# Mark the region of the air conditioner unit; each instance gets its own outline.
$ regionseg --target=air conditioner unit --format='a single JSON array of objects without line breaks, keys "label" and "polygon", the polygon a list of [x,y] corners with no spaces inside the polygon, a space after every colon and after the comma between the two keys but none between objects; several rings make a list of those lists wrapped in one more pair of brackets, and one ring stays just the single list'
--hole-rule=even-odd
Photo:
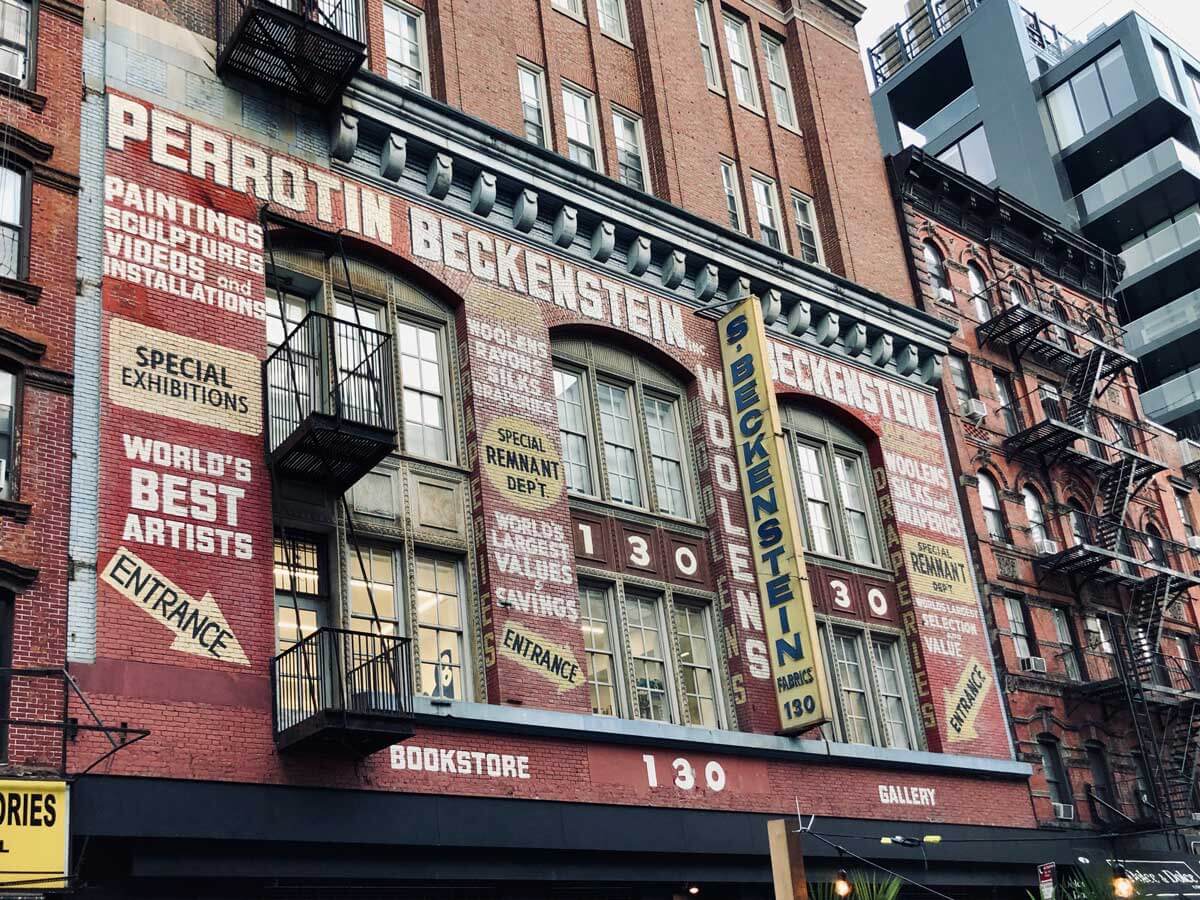
[{"label": "air conditioner unit", "polygon": [[1191,819],[1193,823],[1200,823],[1200,811],[1193,811],[1190,815]]},{"label": "air conditioner unit", "polygon": [[1048,539],[1039,539],[1034,542],[1035,549],[1039,555],[1053,555],[1059,553],[1059,546],[1056,541]]},{"label": "air conditioner unit", "polygon": [[963,416],[977,423],[983,420],[987,414],[987,408],[985,403],[981,400],[977,398],[969,398],[962,402],[960,409]]},{"label": "air conditioner unit", "polygon": [[1200,535],[1194,535],[1187,538],[1187,544],[1190,550],[1200,551]]},{"label": "air conditioner unit", "polygon": [[1020,661],[1021,670],[1027,672],[1046,673],[1047,669],[1046,662],[1044,658],[1037,656],[1023,657]]},{"label": "air conditioner unit", "polygon": [[949,303],[954,303],[954,298],[951,289],[947,287],[941,287],[938,291],[939,300],[940,299]]},{"label": "air conditioner unit", "polygon": [[1053,803],[1054,814],[1056,819],[1067,821],[1073,821],[1075,817],[1075,810],[1073,804]]}]

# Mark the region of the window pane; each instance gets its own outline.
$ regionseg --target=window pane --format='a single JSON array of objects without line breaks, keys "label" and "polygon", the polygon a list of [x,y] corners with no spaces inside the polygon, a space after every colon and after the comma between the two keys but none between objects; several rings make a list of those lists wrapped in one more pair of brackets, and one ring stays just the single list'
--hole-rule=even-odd
[{"label": "window pane", "polygon": [[705,71],[706,83],[711,87],[719,87],[716,61],[713,46],[713,39],[711,31],[711,11],[707,0],[696,0],[695,7],[695,16],[703,66]]},{"label": "window pane", "polygon": [[396,598],[393,556],[391,548],[368,546],[355,547],[352,543],[346,548],[350,573],[350,609],[352,618],[358,620],[355,624],[364,629],[374,631],[377,622],[380,633],[396,634],[402,631]]},{"label": "window pane", "polygon": [[880,709],[886,746],[910,749],[914,746],[914,741],[903,676],[900,667],[898,646],[896,641],[873,638],[871,642],[876,681],[880,696]]},{"label": "window pane", "polygon": [[777,250],[782,249],[781,238],[778,225],[774,184],[759,178],[752,178],[752,186],[758,222],[762,241]]},{"label": "window pane", "polygon": [[427,326],[402,321],[398,323],[397,332],[400,348],[402,394],[405,428],[405,447],[409,453],[437,459],[447,459],[449,454],[445,416],[440,335],[438,331]]},{"label": "window pane", "polygon": [[23,177],[21,173],[12,169],[0,167],[0,276],[14,278],[19,275],[20,248],[23,230]]},{"label": "window pane", "polygon": [[741,103],[751,106],[757,106],[757,93],[754,86],[754,79],[750,55],[748,29],[745,22],[726,16],[724,22],[729,55],[736,96]]},{"label": "window pane", "polygon": [[597,0],[597,7],[599,15],[600,26],[602,30],[621,39],[625,39],[627,35],[625,12],[622,0]]},{"label": "window pane", "polygon": [[836,469],[846,514],[846,527],[849,540],[849,558],[862,563],[875,564],[879,561],[872,535],[867,497],[865,488],[862,464],[859,458],[838,453],[836,457]]},{"label": "window pane", "polygon": [[952,381],[960,402],[973,396],[965,362],[960,356],[948,355],[947,361]]},{"label": "window pane", "polygon": [[959,143],[963,164],[963,169],[967,175],[985,183],[989,183],[995,180],[996,175],[987,139],[985,128],[981,126],[968,134]]},{"label": "window pane", "polygon": [[690,724],[714,728],[719,727],[717,711],[712,649],[706,611],[695,607],[676,605],[676,629],[687,719]]},{"label": "window pane", "polygon": [[1180,104],[1184,103],[1178,79],[1169,50],[1163,45],[1156,41],[1152,41],[1156,79],[1163,93]]},{"label": "window pane", "polygon": [[1034,655],[1030,643],[1024,604],[1019,598],[1010,595],[1005,597],[1006,609],[1015,650],[1019,658],[1024,659]]},{"label": "window pane", "polygon": [[579,592],[581,624],[587,658],[587,678],[591,695],[593,714],[613,716],[619,714],[617,695],[618,685],[609,611],[609,590],[593,587],[581,587]]},{"label": "window pane", "polygon": [[787,67],[784,46],[774,39],[763,36],[763,48],[768,78],[771,86],[772,100],[777,118],[781,123],[790,127],[796,127],[796,116],[791,96],[790,79]]},{"label": "window pane", "polygon": [[1084,134],[1069,83],[1064,83],[1046,95],[1047,107],[1054,126],[1060,148],[1065,148],[1080,138]]},{"label": "window pane", "polygon": [[657,501],[660,511],[667,514],[684,517],[688,515],[687,497],[684,480],[682,443],[679,438],[676,406],[673,402],[647,395],[643,404],[647,427],[647,436],[650,448]]},{"label": "window pane", "polygon": [[808,528],[809,548],[816,552],[828,555],[837,555],[837,541],[833,523],[824,455],[819,449],[797,442],[795,455],[800,476],[798,482],[804,501],[805,517]]},{"label": "window pane", "polygon": [[732,162],[722,160],[720,166],[724,192],[726,200],[727,210],[730,227],[739,231],[745,231],[742,221],[737,174]]},{"label": "window pane", "polygon": [[543,97],[540,74],[524,67],[518,67],[518,74],[525,138],[541,147],[546,145],[544,124]]},{"label": "window pane", "polygon": [[419,554],[415,559],[417,615],[417,638],[421,675],[421,692],[430,696],[448,699],[465,699],[467,687],[464,678],[464,655],[459,566],[455,561]]},{"label": "window pane", "polygon": [[1089,66],[1070,79],[1084,133],[1089,132],[1106,122],[1110,117],[1105,97],[1101,85],[1099,71],[1095,66]]},{"label": "window pane", "polygon": [[797,230],[797,235],[801,258],[810,263],[821,264],[822,258],[813,203],[811,199],[798,194],[793,193],[792,197]]},{"label": "window pane", "polygon": [[24,83],[27,73],[27,66],[30,14],[30,5],[20,0],[0,0],[0,73],[20,82]]},{"label": "window pane", "polygon": [[632,505],[642,505],[642,499],[637,461],[636,442],[636,433],[632,415],[629,388],[601,382],[596,386],[611,500]]},{"label": "window pane", "polygon": [[563,460],[566,471],[568,489],[590,494],[594,491],[591,471],[591,456],[588,443],[588,430],[583,381],[578,374],[566,370],[554,369],[554,378]]},{"label": "window pane", "polygon": [[0,470],[0,499],[10,497],[9,485],[12,475],[12,457],[14,422],[15,390],[15,379],[12,373],[6,370],[0,369]]},{"label": "window pane", "polygon": [[672,721],[668,692],[668,683],[663,651],[664,643],[658,609],[658,600],[627,596],[625,602],[632,656],[633,691],[639,717],[661,721]]},{"label": "window pane", "polygon": [[875,744],[870,716],[866,677],[861,659],[861,641],[857,635],[834,631],[832,642],[841,700],[842,715],[846,741],[852,743]]},{"label": "window pane", "polygon": [[322,596],[324,592],[319,563],[319,550],[318,545],[310,541],[288,537],[283,539],[277,538],[274,543],[274,588],[276,592],[295,593],[312,597]]},{"label": "window pane", "polygon": [[1115,116],[1136,102],[1136,94],[1121,46],[1117,46],[1099,59],[1097,64],[1110,109],[1110,114]]},{"label": "window pane", "polygon": [[641,123],[639,119],[614,111],[613,120],[616,143],[618,166],[618,179],[627,186],[640,190],[645,190],[644,175],[644,165],[641,141]]},{"label": "window pane", "polygon": [[388,61],[388,78],[419,91],[425,91],[425,80],[421,31],[423,23],[419,14],[386,2],[383,7],[385,30],[385,45]]},{"label": "window pane", "polygon": [[569,156],[574,161],[593,169],[597,168],[597,160],[593,145],[594,133],[592,115],[591,98],[565,86],[563,92],[564,111],[566,120]]}]

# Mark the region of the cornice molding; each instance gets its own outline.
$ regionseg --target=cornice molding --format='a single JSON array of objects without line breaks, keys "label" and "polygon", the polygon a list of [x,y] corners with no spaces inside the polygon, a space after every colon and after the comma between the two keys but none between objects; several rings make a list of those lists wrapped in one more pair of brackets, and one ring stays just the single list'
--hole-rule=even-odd
[{"label": "cornice molding", "polygon": [[25,382],[27,387],[36,387],[46,391],[68,395],[73,394],[73,374],[37,366],[25,368],[24,373]]},{"label": "cornice molding", "polygon": [[84,17],[84,6],[71,0],[38,0],[41,8],[72,23],[82,25]]},{"label": "cornice molding", "polygon": [[[389,193],[396,193],[520,242],[535,245],[616,280],[627,281],[693,309],[714,301],[735,299],[747,292],[778,300],[779,315],[771,336],[844,357],[853,364],[915,384],[934,385],[954,328],[931,315],[780,252],[649,195],[632,189],[445,105],[367,72],[356,77],[344,95],[342,111],[333,117],[331,143],[340,150],[334,168]],[[843,349],[840,340],[829,346],[817,341],[816,325],[828,311],[838,314],[848,334],[850,323],[863,325],[871,342],[883,336],[891,337],[895,353],[876,364]],[[569,207],[579,236],[604,228],[603,254],[589,253],[587,241],[555,240],[554,215]],[[534,191],[540,202],[531,222],[516,198]],[[480,178],[487,184],[487,204],[471,199]],[[641,265],[620,265],[635,246]],[[788,313],[805,303],[805,315]]]},{"label": "cornice molding", "polygon": [[78,194],[80,190],[80,180],[78,175],[51,166],[44,163],[35,163],[32,168],[33,178],[37,182],[68,194]]},{"label": "cornice molding", "polygon": [[42,286],[23,280],[0,276],[0,292],[16,295],[31,305],[37,305],[43,291]]},{"label": "cornice molding", "polygon": [[26,366],[35,364],[44,354],[47,346],[43,342],[0,326],[0,355],[6,355],[15,358]]}]

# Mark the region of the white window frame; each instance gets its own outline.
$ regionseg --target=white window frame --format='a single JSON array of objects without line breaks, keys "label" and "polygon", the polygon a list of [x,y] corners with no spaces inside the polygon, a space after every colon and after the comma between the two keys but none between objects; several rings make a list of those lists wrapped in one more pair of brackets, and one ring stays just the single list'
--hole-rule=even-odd
[{"label": "white window frame", "polygon": [[[714,623],[712,604],[693,601],[677,594],[670,598],[670,612],[675,638],[672,642],[672,653],[678,674],[679,710],[680,718],[684,725],[720,729],[726,727],[719,666],[720,655],[716,641],[716,627]],[[707,641],[710,657],[708,666],[687,665],[678,655],[678,611],[682,607],[699,614],[704,632],[702,636]],[[688,694],[682,673],[689,668],[706,669],[711,675],[713,696],[712,700],[716,721],[713,725],[691,721],[688,709]]]},{"label": "white window frame", "polygon": [[[421,83],[419,87],[406,86],[425,94],[430,95],[430,71],[425,16],[423,11],[398,0],[385,0],[385,5],[390,5],[401,13],[414,19],[416,29]],[[387,46],[390,33],[385,29],[385,54],[389,70],[393,63],[393,58]],[[389,71],[388,78],[395,83],[400,83]],[[394,64],[410,68],[409,64],[398,61]]]},{"label": "white window frame", "polygon": [[829,739],[843,743],[852,743],[847,739],[842,679],[837,659],[833,654],[834,638],[838,635],[852,639],[857,650],[871,740],[862,746],[892,747],[874,655],[874,645],[877,641],[892,646],[896,662],[908,740],[912,750],[923,750],[922,738],[917,727],[916,704],[911,677],[911,665],[901,635],[891,630],[870,628],[861,623],[822,616],[818,622],[819,643],[829,663],[826,668],[829,689],[833,703],[833,721],[822,729]]},{"label": "white window frame", "polygon": [[604,157],[600,144],[595,95],[586,89],[574,83],[564,79],[562,83],[562,91],[564,111],[564,120],[568,124],[563,136],[566,144],[566,156],[578,165],[587,165],[572,158],[570,152],[570,146],[572,141],[566,107],[566,95],[571,94],[585,101],[588,118],[590,148],[595,160],[595,166],[591,169],[602,174],[605,172]]},{"label": "white window frame", "polygon": [[[813,198],[793,189],[791,196],[796,223],[799,257],[806,262],[823,267],[825,262],[821,237]],[[808,259],[805,255],[805,244],[802,234],[803,226],[807,227],[812,233],[815,252],[815,259]]]},{"label": "white window frame", "polygon": [[22,385],[19,371],[0,367],[0,383],[7,383],[8,389],[5,394],[0,394],[0,408],[7,407],[10,419],[8,431],[3,434],[8,443],[8,450],[0,456],[0,499],[11,499],[14,495],[13,488],[17,448],[18,416],[21,408],[20,395]]},{"label": "white window frame", "polygon": [[[655,507],[661,515],[693,521],[695,516],[694,505],[690,484],[689,469],[686,447],[686,437],[680,407],[679,397],[648,389],[643,387],[638,393],[641,416],[646,428],[646,453],[650,478],[653,482]],[[647,400],[666,404],[669,408],[669,414],[674,424],[676,437],[679,447],[679,459],[673,460],[665,456],[660,457],[678,465],[680,476],[683,507],[683,512],[664,512],[659,494],[660,486],[654,470],[654,464],[657,456],[654,452],[649,433],[649,418],[646,412]]]},{"label": "white window frame", "polygon": [[[597,18],[601,33],[623,44],[628,44],[630,40],[629,35],[628,18],[625,0],[596,0],[597,6]],[[605,26],[614,22],[605,15],[603,4],[607,2],[615,6],[617,14],[615,23],[617,27],[613,28]]]},{"label": "white window frame", "polygon": [[775,180],[758,173],[752,173],[752,197],[755,207],[755,221],[759,231],[759,241],[770,247],[771,245],[764,237],[761,207],[756,187],[761,187],[765,189],[768,202],[767,206],[774,220],[774,228],[779,240],[779,247],[773,248],[785,253],[789,252],[789,246],[786,233],[786,229],[780,209],[777,186]]},{"label": "white window frame", "polygon": [[631,638],[629,643],[628,668],[624,675],[631,702],[630,707],[630,716],[638,720],[664,722],[668,724],[680,724],[678,685],[675,668],[676,661],[671,629],[666,619],[666,606],[669,598],[659,590],[623,590],[620,605],[620,614],[624,632],[627,636],[633,634],[627,607],[632,602],[652,603],[657,623],[668,715],[666,720],[644,717],[639,713],[638,694],[636,679],[636,663],[640,658],[651,659],[653,657],[639,657],[633,651]]},{"label": "white window frame", "polygon": [[[761,114],[762,108],[758,89],[754,58],[750,35],[750,25],[747,20],[726,12],[723,17],[731,75],[735,95],[740,105]],[[742,83],[738,77],[739,72],[744,72],[746,76],[746,89],[749,93],[748,97],[743,95]]]},{"label": "white window frame", "polygon": [[[799,132],[798,118],[790,78],[790,74],[784,40],[776,37],[764,31],[761,35],[765,69],[769,86],[780,90],[784,94],[785,105],[782,109],[773,89],[772,93],[772,102],[778,124],[787,129]],[[775,72],[777,66],[781,71]]]},{"label": "white window frame", "polygon": [[[521,103],[522,115],[522,129],[526,140],[544,148],[551,148],[552,142],[549,111],[550,107],[546,87],[546,83],[544,70],[535,64],[519,58],[517,63],[518,75],[518,97]],[[543,138],[539,144],[529,138],[525,127],[527,123],[525,115],[525,98],[521,81],[522,73],[529,75],[534,79],[538,103],[538,116]]]},{"label": "white window frame", "polygon": [[737,225],[729,224],[737,231],[744,234],[748,233],[747,228],[747,219],[741,191],[740,180],[736,163],[731,159],[719,156],[719,162],[723,193],[726,199],[726,214],[730,213],[729,204],[729,199],[732,195],[734,202],[734,211],[737,215],[738,221]]},{"label": "white window frame", "polygon": [[[611,662],[611,668],[614,718],[630,718],[629,699],[627,695],[629,685],[623,654],[624,649],[617,605],[616,588],[613,584],[581,579],[577,586],[577,593],[594,592],[602,595],[603,612],[608,633],[609,647],[608,652],[588,650],[585,644],[584,656],[588,661],[593,654],[607,655]],[[586,682],[589,687],[589,702],[594,683],[592,667],[589,662]],[[607,713],[599,713],[593,708],[592,715],[608,717]],[[581,603],[580,614],[582,620],[584,611]]]},{"label": "white window frame", "polygon": [[[617,179],[627,186],[651,194],[651,186],[643,121],[640,115],[614,104],[612,108],[612,113],[614,133],[614,147],[617,165],[615,173]],[[621,178],[620,147],[622,141],[618,124],[619,118],[632,123],[637,144],[637,150],[640,162],[641,186],[632,185]]]},{"label": "white window frame", "polygon": [[5,15],[4,5],[10,5],[23,12],[26,18],[23,41],[5,39],[2,43],[5,49],[15,51],[14,55],[18,55],[22,65],[22,73],[19,78],[5,74],[1,76],[0,87],[5,82],[10,85],[14,84],[28,88],[32,86],[35,80],[38,6],[31,0],[11,0],[6,4],[0,4],[0,16]]},{"label": "white window frame", "polygon": [[696,0],[694,8],[702,63],[705,73],[706,84],[708,88],[723,94],[724,90],[721,81],[721,70],[713,28],[713,13],[710,0]]},{"label": "white window frame", "polygon": [[[416,597],[418,590],[416,571],[418,557],[425,557],[437,562],[448,562],[454,567],[458,594],[459,628],[453,629],[432,625],[428,627],[443,631],[457,631],[461,641],[461,660],[459,666],[461,677],[461,695],[453,698],[440,698],[455,701],[470,701],[474,699],[474,681],[472,667],[471,625],[465,580],[467,576],[466,560],[447,551],[418,547],[413,549],[410,584],[406,570],[405,584],[407,589],[404,598],[406,617],[411,613],[409,632],[414,648],[413,657],[417,672],[421,672],[422,661],[420,651],[420,630],[422,626],[417,609]],[[432,686],[422,684],[419,694],[432,697]]]},{"label": "white window frame", "polygon": [[[396,358],[401,368],[397,386],[400,392],[400,418],[399,425],[404,441],[405,453],[412,456],[441,462],[456,463],[457,442],[456,437],[452,381],[451,376],[450,342],[447,323],[400,313],[397,317],[394,338]],[[442,410],[444,445],[444,455],[432,455],[416,452],[408,445],[405,394],[406,389],[403,374],[403,357],[400,341],[401,326],[410,326],[419,332],[423,330],[432,331],[439,357],[439,381]],[[421,395],[433,393],[420,388],[412,388]]]},{"label": "white window frame", "polygon": [[585,22],[584,0],[551,0],[551,4],[552,8],[581,22]]},{"label": "white window frame", "polygon": [[[555,371],[571,375],[577,379],[580,389],[580,402],[582,407],[583,425],[582,437],[585,443],[588,484],[586,490],[570,487],[568,478],[568,493],[591,497],[600,497],[604,493],[598,489],[599,479],[599,467],[596,450],[593,420],[593,412],[595,405],[591,395],[590,379],[587,370],[573,365],[566,365],[555,359],[553,366]],[[562,439],[562,431],[561,416],[559,416],[559,433],[560,447],[565,445]],[[556,411],[559,403],[556,389]],[[576,437],[581,436],[574,432],[568,432]]]}]

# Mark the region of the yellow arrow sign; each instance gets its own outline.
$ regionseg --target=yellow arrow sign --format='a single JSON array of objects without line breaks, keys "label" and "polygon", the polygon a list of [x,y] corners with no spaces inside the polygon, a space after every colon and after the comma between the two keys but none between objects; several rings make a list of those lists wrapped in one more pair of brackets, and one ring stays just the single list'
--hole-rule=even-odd
[{"label": "yellow arrow sign", "polygon": [[196,601],[150,565],[122,546],[109,561],[101,575],[103,581],[177,635],[171,646],[172,650],[241,665],[248,665],[249,661],[211,594],[207,592]]},{"label": "yellow arrow sign", "polygon": [[990,674],[977,659],[971,657],[953,690],[944,690],[945,709],[949,730],[947,734],[948,740],[953,743],[977,739],[978,735],[975,726],[975,722],[992,681]]}]

